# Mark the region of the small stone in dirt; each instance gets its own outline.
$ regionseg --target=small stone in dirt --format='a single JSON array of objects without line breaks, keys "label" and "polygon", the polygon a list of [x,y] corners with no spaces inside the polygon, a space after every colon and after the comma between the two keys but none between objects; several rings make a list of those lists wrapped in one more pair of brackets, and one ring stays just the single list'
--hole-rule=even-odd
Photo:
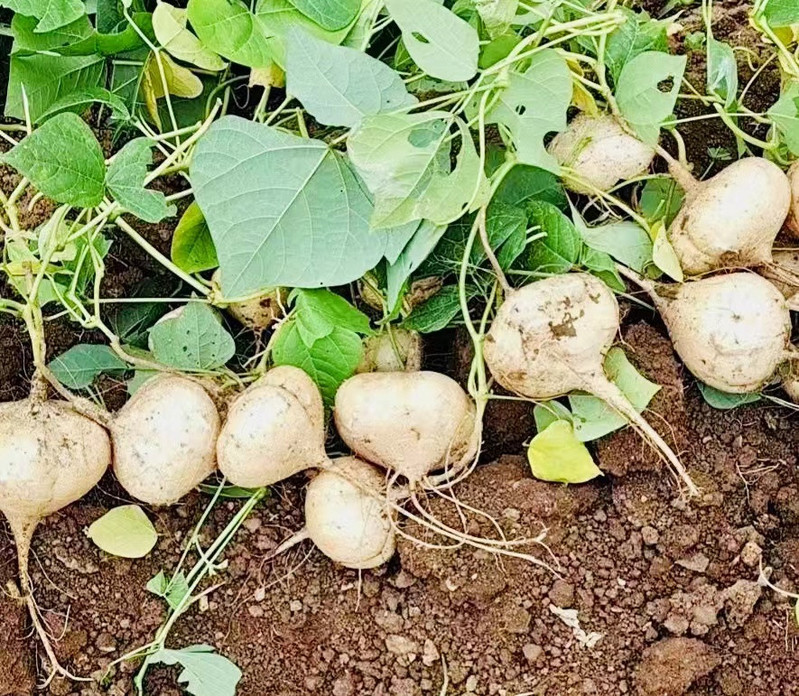
[{"label": "small stone in dirt", "polygon": [[720,664],[721,659],[714,649],[697,639],[676,637],[663,639],[645,650],[635,672],[636,685],[641,696],[680,696],[686,692],[694,681],[712,672]]},{"label": "small stone in dirt", "polygon": [[740,628],[753,612],[754,608],[762,593],[762,586],[755,581],[745,580],[739,580],[733,585],[721,592],[728,624],[731,628]]},{"label": "small stone in dirt", "polygon": [[522,649],[523,654],[526,660],[531,664],[535,663],[541,655],[543,651],[539,645],[533,644],[529,644],[524,645]]},{"label": "small stone in dirt", "polygon": [[572,606],[574,599],[574,586],[561,579],[556,579],[548,594],[550,601],[557,606],[561,608],[568,608]]},{"label": "small stone in dirt", "polygon": [[404,570],[402,570],[393,578],[392,583],[396,588],[401,589],[405,589],[412,586],[416,583],[416,578],[409,573]]},{"label": "small stone in dirt", "polygon": [[744,546],[741,552],[741,561],[746,565],[750,567],[758,566],[762,555],[762,549],[758,544],[750,540]]},{"label": "small stone in dirt", "polygon": [[264,615],[264,611],[262,607],[255,605],[250,605],[248,608],[248,612],[251,616],[255,618],[259,618]]},{"label": "small stone in dirt", "polygon": [[703,573],[706,571],[710,561],[708,557],[701,553],[696,553],[689,557],[682,558],[677,560],[676,564],[681,566],[689,570],[699,573]]},{"label": "small stone in dirt", "polygon": [[253,597],[255,601],[260,602],[265,599],[266,591],[264,587],[260,587],[255,590]]},{"label": "small stone in dirt", "polygon": [[377,625],[389,633],[395,634],[402,630],[404,622],[403,618],[397,613],[386,610],[380,610],[375,613],[374,619]]},{"label": "small stone in dirt", "polygon": [[332,691],[334,696],[354,696],[355,692],[355,689],[351,675],[348,672],[335,680]]},{"label": "small stone in dirt", "polygon": [[641,529],[641,533],[644,544],[651,546],[656,544],[659,538],[659,534],[658,530],[651,526],[647,525]]},{"label": "small stone in dirt", "polygon": [[513,634],[523,634],[527,632],[529,628],[531,620],[531,616],[529,612],[522,607],[515,606],[507,608],[504,613],[504,626],[506,631]]},{"label": "small stone in dirt", "polygon": [[422,656],[422,661],[425,666],[429,667],[436,663],[439,659],[439,652],[432,640],[426,638],[424,645]]},{"label": "small stone in dirt", "polygon": [[414,652],[418,652],[418,647],[416,643],[407,637],[401,635],[391,634],[385,640],[386,646],[389,652],[398,655],[405,655]]},{"label": "small stone in dirt", "polygon": [[298,612],[302,610],[303,606],[302,602],[299,600],[292,600],[290,603],[289,607],[292,612]]},{"label": "small stone in dirt", "polygon": [[115,651],[117,646],[115,640],[111,634],[107,632],[102,632],[95,641],[95,644],[98,650],[103,653],[110,653]]}]

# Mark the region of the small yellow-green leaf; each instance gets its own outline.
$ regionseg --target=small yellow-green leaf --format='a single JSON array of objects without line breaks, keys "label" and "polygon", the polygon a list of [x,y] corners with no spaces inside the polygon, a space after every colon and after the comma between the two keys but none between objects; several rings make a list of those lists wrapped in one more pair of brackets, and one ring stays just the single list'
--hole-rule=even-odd
[{"label": "small yellow-green leaf", "polygon": [[665,225],[662,220],[656,223],[653,228],[654,236],[652,254],[653,261],[660,270],[675,281],[683,282],[684,275],[677,256],[667,236]]},{"label": "small yellow-green leaf", "polygon": [[216,53],[205,47],[202,43],[187,27],[187,10],[159,1],[152,15],[153,30],[158,40],[165,49],[175,58],[211,71],[218,71],[226,68],[226,63]]},{"label": "small yellow-green leaf", "polygon": [[[146,61],[141,84],[141,90],[148,112],[154,123],[160,127],[160,118],[158,114],[157,100],[164,97],[167,92],[176,97],[191,99],[198,97],[203,92],[203,83],[196,75],[186,68],[177,64],[162,51],[157,58],[154,52],[150,54]],[[159,57],[161,68],[159,70]],[[163,69],[163,78],[161,73]]]},{"label": "small yellow-green leaf", "polygon": [[158,535],[150,520],[138,505],[124,505],[112,509],[89,526],[87,533],[90,539],[101,549],[110,554],[127,558],[140,558],[146,556],[153,548],[157,541]]},{"label": "small yellow-green leaf", "polygon": [[576,438],[572,424],[565,420],[558,420],[534,437],[528,448],[528,459],[534,476],[545,481],[568,483],[583,483],[601,475],[601,470],[597,467],[585,445]]}]

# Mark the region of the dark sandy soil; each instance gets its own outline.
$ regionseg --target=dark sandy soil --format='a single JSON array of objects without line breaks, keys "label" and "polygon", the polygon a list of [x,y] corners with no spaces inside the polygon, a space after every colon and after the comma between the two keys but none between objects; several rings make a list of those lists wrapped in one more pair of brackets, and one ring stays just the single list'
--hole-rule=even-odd
[{"label": "dark sandy soil", "polygon": [[[646,376],[664,386],[646,415],[676,447],[704,495],[688,505],[679,497],[669,474],[633,431],[624,431],[601,441],[595,450],[606,477],[583,486],[565,487],[534,481],[521,454],[534,429],[531,405],[494,401],[487,416],[485,462],[455,493],[463,501],[494,516],[509,537],[534,537],[546,530],[545,544],[531,549],[558,570],[558,575],[517,559],[501,559],[473,549],[432,550],[404,542],[389,566],[360,574],[334,566],[307,543],[269,563],[265,556],[298,527],[305,479],[301,475],[276,488],[247,521],[226,554],[230,567],[215,580],[223,584],[179,621],[170,637],[171,647],[210,643],[244,670],[239,696],[350,696],[507,695],[778,696],[799,694],[799,635],[787,600],[757,583],[761,563],[778,586],[799,592],[799,414],[766,401],[726,413],[709,409],[675,357],[655,317],[632,312],[622,338],[631,359]],[[110,508],[128,500],[110,473],[89,496],[43,523],[34,538],[31,574],[37,597],[63,663],[76,674],[99,676],[114,658],[151,639],[166,613],[163,602],[145,590],[145,583],[160,570],[174,568],[185,539],[209,498],[196,492],[171,509],[148,509],[161,537],[153,554],[136,562],[103,555],[85,536],[86,527]],[[6,525],[0,526],[0,696],[27,696],[36,692],[38,648],[23,609],[14,598],[15,551]],[[119,237],[111,252],[105,295],[130,294],[145,279],[155,279],[167,295],[171,280],[138,248]],[[17,325],[0,322],[0,401],[25,397],[31,370],[25,335]],[[54,682],[42,692],[53,696],[130,695],[136,664],[125,663],[101,683]],[[698,171],[705,171],[707,146],[731,147],[730,137],[712,120],[681,128]],[[720,2],[717,36],[747,43],[745,6]],[[469,354],[462,336],[450,334],[438,340],[436,363],[461,376]],[[54,356],[72,344],[101,339],[61,321],[48,324],[48,348]],[[154,669],[147,683],[148,695],[178,696],[175,669]],[[225,501],[211,515],[206,542],[224,526],[242,503]],[[166,225],[141,227],[148,239],[166,252],[172,230]],[[111,409],[124,402],[125,387],[107,379],[100,387]],[[779,83],[766,73],[751,98],[771,102]],[[440,500],[427,501],[439,517],[457,524],[452,507]],[[704,80],[701,59],[691,55],[691,80]],[[583,634],[567,625],[564,610],[574,610]],[[474,518],[471,532],[492,533],[485,521]],[[42,200],[30,214],[40,220],[50,212]],[[698,27],[695,13],[684,20],[687,32]],[[406,526],[406,531],[424,538],[425,531]]]}]

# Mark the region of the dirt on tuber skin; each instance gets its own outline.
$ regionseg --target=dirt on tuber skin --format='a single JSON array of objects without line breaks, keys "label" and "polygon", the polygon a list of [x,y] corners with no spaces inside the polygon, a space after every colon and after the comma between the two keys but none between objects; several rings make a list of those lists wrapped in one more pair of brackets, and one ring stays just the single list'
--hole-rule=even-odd
[{"label": "dirt on tuber skin", "polygon": [[761,266],[773,266],[772,249],[775,239],[787,217],[791,200],[790,183],[782,170],[772,162],[758,157],[748,157],[734,162],[715,176],[705,181],[698,181],[676,161],[670,161],[670,171],[686,193],[684,202],[668,231],[668,236],[683,270],[687,275],[698,275],[725,268],[753,268]]},{"label": "dirt on tuber skin", "polygon": [[799,238],[799,162],[794,162],[789,169],[787,174],[791,189],[791,200],[789,213],[787,217],[785,227],[793,236]]},{"label": "dirt on tuber skin", "polygon": [[373,372],[420,371],[423,357],[423,347],[421,335],[416,331],[404,329],[392,329],[366,338],[363,343],[363,356],[360,363],[356,369],[356,373]]},{"label": "dirt on tuber skin", "polygon": [[66,402],[46,401],[36,389],[27,400],[0,404],[0,509],[8,520],[16,544],[21,588],[35,628],[50,660],[54,674],[58,673],[72,677],[59,664],[50,644],[46,629],[39,618],[28,576],[28,562],[31,540],[38,523],[46,517],[79,499],[97,484],[111,463],[111,444],[106,430],[95,422],[73,411]]},{"label": "dirt on tuber skin", "polygon": [[338,432],[347,445],[361,458],[389,469],[406,478],[412,487],[422,482],[432,472],[444,469],[456,471],[475,455],[479,438],[479,425],[475,418],[475,405],[457,382],[440,373],[422,371],[418,372],[383,372],[358,374],[343,383],[336,395],[334,414]]},{"label": "dirt on tuber skin", "polygon": [[546,278],[529,284],[510,293],[498,311],[486,336],[484,350],[486,363],[495,379],[506,389],[534,400],[547,400],[576,391],[585,391],[599,397],[618,412],[650,442],[654,445],[671,464],[693,495],[698,491],[676,455],[662,438],[634,408],[617,386],[608,380],[603,365],[605,355],[613,343],[620,327],[619,307],[612,292],[600,279],[585,273],[571,273]]},{"label": "dirt on tuber skin", "polygon": [[385,475],[373,466],[355,457],[343,457],[333,461],[327,469],[317,474],[307,488],[305,503],[306,529],[308,536],[323,553],[336,562],[349,568],[364,569],[376,567],[386,562],[393,556],[395,549],[395,536],[390,517],[391,513],[385,498]]},{"label": "dirt on tuber skin", "polygon": [[566,130],[555,136],[547,149],[560,164],[572,170],[575,177],[567,177],[565,181],[567,187],[575,192],[591,194],[594,190],[609,191],[618,181],[625,181],[645,173],[651,164],[655,154],[655,150],[626,132],[612,115],[591,116],[582,114],[571,120]]},{"label": "dirt on tuber skin", "polygon": [[315,415],[310,414],[303,402],[288,389],[259,381],[249,387],[232,401],[217,442],[217,458],[220,471],[235,485],[246,487],[260,487],[273,484],[305,469],[323,466],[327,463],[324,445],[324,431]]},{"label": "dirt on tuber skin", "polygon": [[790,345],[791,323],[790,312],[783,296],[773,284],[759,275],[749,272],[739,272],[696,280],[676,285],[659,285],[640,278],[636,282],[647,291],[658,309],[668,329],[675,350],[690,371],[704,383],[727,393],[746,393],[758,391],[773,380],[778,368],[793,353]]},{"label": "dirt on tuber skin", "polygon": [[178,501],[214,471],[216,463],[215,447],[220,428],[220,418],[213,401],[201,385],[194,381],[178,375],[166,374],[154,377],[143,385],[109,423],[114,452],[114,471],[122,487],[134,497],[152,505],[168,505]]}]

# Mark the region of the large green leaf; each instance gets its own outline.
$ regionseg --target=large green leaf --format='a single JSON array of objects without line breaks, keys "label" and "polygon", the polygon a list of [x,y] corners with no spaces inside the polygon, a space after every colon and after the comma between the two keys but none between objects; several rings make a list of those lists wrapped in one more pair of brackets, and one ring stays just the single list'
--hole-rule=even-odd
[{"label": "large green leaf", "polygon": [[453,81],[469,80],[475,75],[478,66],[479,36],[472,26],[435,0],[386,0],[386,6],[392,18],[402,30],[403,41],[411,57],[421,70],[431,76],[442,80]]},{"label": "large green leaf", "polygon": [[487,122],[501,124],[509,130],[519,161],[524,164],[533,165],[555,172],[560,171],[555,158],[547,152],[544,146],[544,138],[548,133],[565,129],[567,110],[572,100],[572,85],[571,74],[565,59],[553,49],[544,49],[533,56],[527,69],[522,72],[514,70],[509,73],[508,84],[500,94],[498,102],[487,114]]},{"label": "large green leaf", "polygon": [[686,64],[686,56],[676,56],[656,51],[648,51],[638,55],[625,65],[619,77],[616,93],[617,102],[623,116],[644,142],[651,145],[657,144],[661,125],[672,113],[679,93]]},{"label": "large green leaf", "polygon": [[178,682],[185,684],[186,691],[194,696],[235,696],[237,685],[242,675],[241,670],[228,659],[215,653],[213,647],[206,645],[193,645],[177,650],[162,648],[147,658],[150,663],[163,663],[169,665],[181,664],[182,669],[178,676]]},{"label": "large green leaf", "polygon": [[235,354],[235,345],[233,339],[223,326],[216,312],[204,303],[192,302],[187,304],[177,316],[162,318],[149,332],[149,348],[156,360],[165,365],[188,371],[206,371],[221,367]]},{"label": "large green leaf", "polygon": [[413,105],[417,100],[408,93],[400,76],[386,64],[360,51],[351,48],[335,46],[319,39],[300,29],[293,29],[287,37],[286,66],[287,91],[302,102],[307,111],[319,122],[327,125],[353,127],[365,116]]},{"label": "large green leaf", "polygon": [[104,373],[118,374],[125,371],[128,366],[108,346],[100,344],[81,344],[74,346],[52,360],[48,366],[59,381],[70,389],[80,389],[89,386],[95,378]]},{"label": "large green leaf", "polygon": [[799,23],[799,4],[794,0],[769,0],[764,10],[764,15],[771,27],[785,27]]},{"label": "large green leaf", "polygon": [[547,236],[533,242],[530,247],[529,264],[530,269],[552,274],[568,272],[572,268],[579,258],[582,241],[578,232],[572,222],[556,207],[549,203],[541,201],[532,201],[529,205],[529,221],[532,227],[536,228]]},{"label": "large green leaf", "polygon": [[416,114],[381,114],[365,118],[348,138],[348,155],[374,197],[374,212],[371,223],[376,227],[398,226],[415,219],[428,219],[437,224],[446,224],[460,217],[474,194],[480,187],[482,176],[479,158],[466,125],[459,119],[454,121],[461,138],[461,147],[455,167],[450,162],[452,117],[445,111],[430,111]]},{"label": "large green leaf", "polygon": [[121,120],[126,121],[130,119],[131,115],[124,101],[107,89],[100,87],[94,87],[81,90],[68,94],[50,106],[48,110],[40,116],[40,121],[44,121],[58,114],[66,111],[79,114],[85,111],[93,104],[100,103],[109,106],[114,117]]},{"label": "large green leaf", "polygon": [[334,327],[331,332],[309,344],[304,341],[297,320],[290,320],[282,324],[274,341],[272,352],[274,365],[292,365],[305,371],[319,387],[326,404],[332,404],[337,390],[341,383],[352,375],[360,362],[363,350],[361,336],[345,328]]},{"label": "large green leaf", "polygon": [[144,188],[144,182],[147,175],[148,168],[152,163],[152,141],[146,138],[136,138],[128,143],[117,153],[109,166],[106,179],[106,185],[117,201],[124,208],[146,222],[156,223],[167,217],[175,215],[176,206],[167,204],[164,193]]},{"label": "large green leaf", "polygon": [[0,156],[0,160],[11,166],[27,177],[38,190],[55,201],[81,207],[93,207],[101,202],[104,194],[105,164],[101,147],[88,125],[73,113],[62,113],[45,122],[8,152]]},{"label": "large green leaf", "polygon": [[431,333],[442,330],[451,324],[461,311],[459,296],[459,290],[457,286],[451,285],[445,287],[431,298],[414,309],[403,324],[403,327],[425,333]]},{"label": "large green leaf", "polygon": [[192,27],[205,47],[237,63],[251,67],[266,67],[272,64],[272,51],[270,47],[270,35],[258,16],[252,13],[237,0],[188,0],[187,15]]},{"label": "large green leaf", "polygon": [[341,30],[351,24],[358,15],[361,5],[360,0],[288,0],[291,4],[304,15],[326,30],[331,31]]},{"label": "large green leaf", "polygon": [[11,30],[14,37],[13,52],[28,52],[59,51],[76,44],[80,44],[93,35],[93,29],[88,16],[83,15],[70,23],[53,30],[43,33],[36,32],[38,21],[35,17],[15,14],[11,22]]},{"label": "large green leaf", "polygon": [[299,137],[236,117],[228,116],[217,121],[199,143],[193,157],[190,171],[196,199],[208,224],[219,258],[224,296],[231,298],[245,297],[274,286],[315,287],[339,285],[356,279],[379,262],[385,247],[385,234],[371,230],[368,221],[373,206],[345,159],[321,141]]},{"label": "large green leaf", "polygon": [[373,333],[370,324],[369,317],[357,309],[344,298],[326,289],[301,290],[294,290],[294,316],[301,338],[307,345],[311,345],[318,339],[329,335],[337,328],[359,334],[368,335]]},{"label": "large green leaf", "polygon": [[43,54],[22,55],[14,54],[10,61],[10,72],[5,109],[5,115],[13,118],[24,119],[25,115],[22,94],[23,86],[27,97],[30,117],[34,124],[58,100],[71,93],[91,87],[98,87],[105,69],[104,59],[102,55],[66,56]]},{"label": "large green leaf", "polygon": [[785,85],[778,101],[768,110],[768,114],[789,150],[795,155],[799,155],[799,81],[790,81]]},{"label": "large green leaf", "polygon": [[35,32],[42,33],[52,31],[70,23],[78,19],[86,13],[86,8],[82,0],[0,0],[0,7],[5,7],[22,15],[35,17],[39,20]]},{"label": "large green leaf", "polygon": [[605,63],[613,79],[617,81],[624,66],[637,55],[646,51],[668,51],[668,42],[667,31],[669,22],[653,20],[645,13],[635,12],[626,8],[619,9],[627,15],[627,21],[608,36],[605,54]]},{"label": "large green leaf", "polygon": [[593,250],[607,254],[640,273],[644,273],[647,267],[653,263],[652,257],[653,247],[652,240],[647,232],[635,222],[623,220],[589,228],[575,210],[573,217],[577,228],[585,244]]},{"label": "large green leaf", "polygon": [[87,531],[88,537],[102,550],[113,555],[126,558],[140,558],[146,556],[154,547],[158,539],[158,535],[152,523],[141,508],[137,505],[123,505],[111,509],[90,525]]}]

